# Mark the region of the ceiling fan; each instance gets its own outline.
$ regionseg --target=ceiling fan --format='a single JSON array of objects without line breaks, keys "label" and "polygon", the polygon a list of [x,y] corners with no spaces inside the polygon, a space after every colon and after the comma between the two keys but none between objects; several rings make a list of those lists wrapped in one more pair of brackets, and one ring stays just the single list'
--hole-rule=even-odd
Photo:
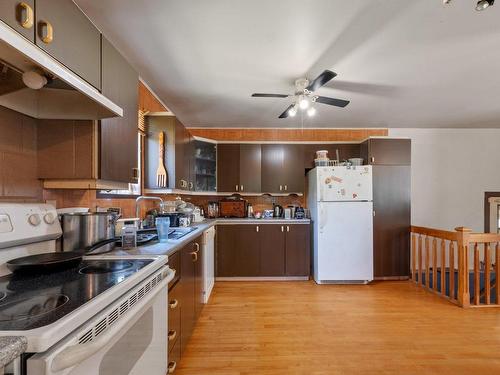
[{"label": "ceiling fan", "polygon": [[278,117],[281,118],[293,117],[297,114],[298,109],[307,110],[307,114],[313,117],[316,111],[314,107],[314,103],[318,103],[340,107],[345,107],[350,101],[345,100],[321,96],[314,94],[314,92],[335,77],[337,74],[329,70],[325,70],[315,79],[311,82],[305,78],[300,78],[295,81],[295,93],[291,95],[279,94],[255,93],[251,95],[252,97],[285,98],[291,97],[295,101]]}]

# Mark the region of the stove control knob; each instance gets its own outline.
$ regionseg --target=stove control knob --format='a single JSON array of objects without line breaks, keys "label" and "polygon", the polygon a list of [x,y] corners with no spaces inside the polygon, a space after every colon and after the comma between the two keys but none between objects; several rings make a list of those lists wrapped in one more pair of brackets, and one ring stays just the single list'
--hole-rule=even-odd
[{"label": "stove control knob", "polygon": [[28,217],[28,221],[31,225],[36,226],[37,226],[41,223],[41,219],[39,214],[33,214]]},{"label": "stove control knob", "polygon": [[54,223],[55,221],[55,216],[54,214],[49,212],[50,213],[45,214],[43,218],[45,222],[45,223],[50,225]]}]

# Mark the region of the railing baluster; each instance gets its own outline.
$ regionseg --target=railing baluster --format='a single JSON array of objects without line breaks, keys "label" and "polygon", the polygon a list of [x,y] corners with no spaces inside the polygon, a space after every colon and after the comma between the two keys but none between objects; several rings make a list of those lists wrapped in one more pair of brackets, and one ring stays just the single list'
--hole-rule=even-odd
[{"label": "railing baluster", "polygon": [[416,281],[416,254],[417,250],[416,245],[416,234],[412,234],[411,252],[412,260],[412,275],[411,273],[412,279],[415,283]]},{"label": "railing baluster", "polygon": [[422,285],[422,235],[419,235],[418,242],[418,284],[421,285]]},{"label": "railing baluster", "polygon": [[449,298],[453,300],[455,299],[455,292],[454,288],[455,282],[455,273],[454,252],[454,241],[450,241],[449,246],[449,294]]},{"label": "railing baluster", "polygon": [[426,274],[426,286],[429,290],[430,288],[430,241],[429,236],[426,236],[425,241],[425,254]]},{"label": "railing baluster", "polygon": [[490,247],[490,243],[485,243],[485,270],[484,274],[485,296],[485,302],[488,306],[491,302],[491,287],[490,280],[491,260]]},{"label": "railing baluster", "polygon": [[433,282],[432,289],[435,291],[437,291],[437,240],[435,237],[433,240],[432,253],[433,251],[433,262],[432,266],[433,278]]},{"label": "railing baluster", "polygon": [[446,290],[445,286],[446,284],[446,247],[445,249],[446,244],[444,239],[441,239],[441,294],[445,296]]},{"label": "railing baluster", "polygon": [[500,304],[500,286],[499,282],[500,264],[500,243],[496,243],[495,254],[495,304]]},{"label": "railing baluster", "polygon": [[480,256],[479,252],[478,243],[475,243],[474,246],[474,304],[479,306],[480,302]]}]

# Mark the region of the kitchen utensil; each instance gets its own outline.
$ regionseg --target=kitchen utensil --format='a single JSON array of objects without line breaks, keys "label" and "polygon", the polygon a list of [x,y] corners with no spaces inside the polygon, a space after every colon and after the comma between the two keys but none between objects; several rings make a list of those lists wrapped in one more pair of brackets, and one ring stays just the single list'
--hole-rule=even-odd
[{"label": "kitchen utensil", "polygon": [[[106,212],[90,212],[86,213],[78,212],[76,213],[69,213],[61,215],[61,221],[63,232],[62,249],[64,252],[73,251],[89,248],[98,243],[115,238],[115,227],[116,217],[114,214]],[[114,249],[116,243],[110,242],[100,248],[100,252],[107,252]]]},{"label": "kitchen utensil", "polygon": [[224,199],[219,202],[219,212],[221,217],[227,217],[244,218],[246,214],[246,201],[242,199]]},{"label": "kitchen utensil", "polygon": [[305,217],[305,212],[303,207],[297,207],[295,210],[295,219],[304,219]]},{"label": "kitchen utensil", "polygon": [[7,268],[13,272],[21,273],[46,273],[59,271],[75,267],[81,262],[83,255],[82,251],[74,251],[70,252],[53,252],[27,256],[9,260],[6,264]]},{"label": "kitchen utensil", "polygon": [[274,212],[274,217],[281,218],[283,215],[283,207],[280,205],[275,205],[273,210]]},{"label": "kitchen utensil", "polygon": [[159,134],[159,159],[158,166],[156,174],[157,178],[157,186],[160,187],[166,187],[167,185],[167,174],[164,162],[165,154],[165,135],[163,131],[162,130]]},{"label": "kitchen utensil", "polygon": [[181,213],[174,212],[176,213],[168,213],[158,214],[157,218],[161,217],[165,217],[169,218],[170,222],[170,227],[178,227],[180,226],[179,219],[184,215]]},{"label": "kitchen utensil", "polygon": [[271,210],[267,209],[263,211],[263,218],[267,219],[272,218],[274,214],[274,210]]},{"label": "kitchen utensil", "polygon": [[156,227],[158,235],[158,240],[161,242],[167,242],[168,240],[168,234],[170,226],[170,218],[165,216],[161,216],[163,217],[157,217],[156,220]]},{"label": "kitchen utensil", "polygon": [[247,217],[249,218],[253,218],[254,214],[253,210],[253,206],[249,203],[247,206]]},{"label": "kitchen utensil", "polygon": [[347,160],[354,166],[359,166],[363,165],[363,158],[351,158]]},{"label": "kitchen utensil", "polygon": [[219,208],[218,202],[217,202],[212,201],[208,203],[207,209],[208,217],[211,218],[218,218]]},{"label": "kitchen utensil", "polygon": [[328,156],[328,151],[326,150],[320,150],[316,151],[316,158],[319,159],[329,159]]}]

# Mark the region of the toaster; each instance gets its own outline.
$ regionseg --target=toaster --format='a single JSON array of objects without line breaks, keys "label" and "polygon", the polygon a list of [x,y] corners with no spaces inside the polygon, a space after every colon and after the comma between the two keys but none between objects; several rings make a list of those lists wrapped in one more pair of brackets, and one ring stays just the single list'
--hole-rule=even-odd
[{"label": "toaster", "polygon": [[240,200],[228,199],[224,199],[219,201],[219,216],[221,217],[246,218],[246,200],[238,199]]}]

